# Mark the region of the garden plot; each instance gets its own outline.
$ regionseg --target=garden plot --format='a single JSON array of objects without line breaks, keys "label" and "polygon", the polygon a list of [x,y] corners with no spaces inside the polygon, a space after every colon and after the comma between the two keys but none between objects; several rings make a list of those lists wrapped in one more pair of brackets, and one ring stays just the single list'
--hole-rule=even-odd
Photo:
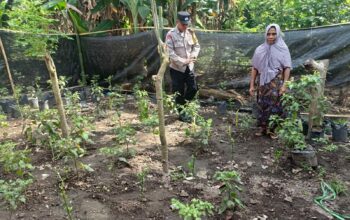
[{"label": "garden plot", "polygon": [[[197,206],[202,209],[207,219],[332,219],[331,215],[315,204],[314,198],[323,194],[319,185],[323,180],[338,189],[339,195],[335,200],[325,203],[329,208],[343,215],[350,212],[350,199],[343,190],[350,185],[348,170],[350,166],[349,144],[343,143],[331,148],[321,143],[316,147],[319,167],[295,166],[291,163],[288,153],[278,141],[263,137],[254,137],[254,121],[250,115],[228,111],[224,114],[217,114],[217,107],[206,107],[192,106],[192,110],[202,118],[197,125],[179,122],[171,104],[167,105],[166,124],[171,174],[170,185],[165,186],[162,181],[162,169],[159,139],[155,115],[155,105],[149,102],[146,94],[138,91],[137,96],[109,94],[110,99],[94,97],[97,102],[89,103],[80,109],[72,98],[72,104],[66,107],[74,140],[61,139],[55,132],[59,128],[54,110],[31,111],[25,123],[19,119],[7,120],[8,126],[1,127],[2,144],[13,142],[15,146],[12,152],[21,152],[21,159],[27,166],[20,168],[11,165],[16,164],[16,159],[6,170],[4,161],[0,160],[1,178],[9,184],[9,180],[19,180],[22,187],[6,187],[2,182],[0,218],[3,219],[35,219],[136,219],[181,219],[178,208],[183,208],[194,199],[198,199]],[[22,134],[22,128],[28,133]]]}]

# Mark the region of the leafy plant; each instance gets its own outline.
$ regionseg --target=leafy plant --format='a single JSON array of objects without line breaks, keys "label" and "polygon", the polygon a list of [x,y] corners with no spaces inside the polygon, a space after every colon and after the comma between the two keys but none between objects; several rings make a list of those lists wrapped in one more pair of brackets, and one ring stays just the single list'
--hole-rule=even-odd
[{"label": "leafy plant", "polygon": [[26,174],[30,174],[29,172],[34,169],[34,168],[30,162],[30,157],[29,159],[28,155],[31,151],[29,149],[25,150],[17,150],[15,149],[17,144],[9,141],[10,142],[4,142],[0,144],[0,163],[2,166],[5,172],[15,172],[18,176],[22,177]]},{"label": "leafy plant", "polygon": [[32,184],[33,180],[31,179],[25,179],[27,180],[19,179],[14,180],[16,181],[8,180],[10,181],[0,180],[0,198],[3,198],[10,206],[12,210],[15,210],[20,202],[24,203],[26,202],[26,198],[24,194],[24,192],[29,185]]},{"label": "leafy plant", "polygon": [[337,125],[343,126],[347,125],[348,121],[347,119],[335,119],[337,120],[333,120],[332,122]]},{"label": "leafy plant", "polygon": [[147,91],[137,89],[133,92],[135,92],[135,96],[136,98],[139,115],[139,118],[141,122],[149,117],[149,97]]},{"label": "leafy plant", "polygon": [[214,206],[210,203],[206,201],[203,201],[199,199],[192,199],[190,204],[185,204],[176,199],[172,198],[174,199],[171,199],[171,205],[173,209],[179,210],[179,215],[185,220],[199,220],[204,216],[209,216],[213,215],[213,212]]},{"label": "leafy plant", "polygon": [[223,185],[221,189],[221,191],[224,195],[219,209],[219,213],[221,214],[227,210],[230,209],[232,210],[237,207],[244,207],[244,206],[240,199],[238,194],[240,190],[242,189],[238,186],[242,184],[240,177],[238,173],[234,171],[219,171],[215,173],[214,178],[219,181],[221,181]]},{"label": "leafy plant", "polygon": [[117,161],[121,161],[125,162],[126,160],[126,158],[130,157],[131,152],[127,153],[125,152],[118,146],[114,146],[110,147],[104,147],[99,149],[99,152],[104,155],[108,157],[108,159],[112,161],[112,162],[108,167],[109,171],[110,170],[114,167],[114,165]]},{"label": "leafy plant", "polygon": [[186,136],[191,137],[198,140],[202,147],[204,146],[208,146],[209,144],[209,140],[211,135],[212,127],[212,120],[211,118],[207,119],[204,119],[198,112],[199,108],[199,104],[198,101],[194,101],[186,104],[183,109],[181,113],[187,115],[191,118],[192,118],[192,122],[189,127],[185,129],[185,132]]},{"label": "leafy plant", "polygon": [[126,125],[115,127],[113,130],[115,134],[115,140],[117,145],[126,145],[126,148],[128,154],[129,152],[129,146],[130,144],[134,144],[136,142],[134,136],[136,133],[135,129],[129,124],[124,124]]},{"label": "leafy plant", "polygon": [[143,168],[141,172],[137,173],[138,184],[139,186],[141,198],[144,198],[145,187],[145,183],[148,172],[148,169],[147,168]]}]

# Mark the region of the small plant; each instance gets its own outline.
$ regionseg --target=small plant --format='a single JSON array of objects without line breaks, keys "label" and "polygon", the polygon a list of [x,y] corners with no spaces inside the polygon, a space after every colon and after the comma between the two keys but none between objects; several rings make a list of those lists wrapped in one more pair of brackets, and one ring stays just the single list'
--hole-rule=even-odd
[{"label": "small plant", "polygon": [[[0,128],[5,128],[9,126],[9,125],[7,121],[7,116],[0,113]],[[3,135],[5,139],[7,137],[8,133],[4,132]]]},{"label": "small plant", "polygon": [[331,188],[335,191],[336,195],[340,196],[343,195],[347,195],[347,189],[348,191],[346,184],[342,181],[338,179],[333,179],[330,183]]},{"label": "small plant", "polygon": [[15,210],[20,202],[25,203],[26,202],[26,198],[24,194],[24,192],[29,185],[32,184],[33,180],[31,179],[24,180],[22,179],[16,179],[15,181],[9,180],[10,181],[0,180],[0,198],[1,198],[7,202],[10,206],[11,210]]},{"label": "small plant", "polygon": [[81,169],[86,170],[90,172],[94,171],[90,166],[79,161],[79,157],[80,159],[85,153],[85,149],[81,147],[81,144],[82,140],[78,138],[73,138],[69,137],[67,138],[63,138],[59,140],[56,141],[55,146],[55,150],[57,151],[57,155],[59,158],[62,157],[66,160],[64,161],[70,160],[74,163],[75,171],[79,179],[79,169]]},{"label": "small plant", "polygon": [[321,151],[332,152],[334,152],[338,150],[338,146],[330,142],[328,139],[324,138],[313,138],[312,140],[321,147],[323,147],[319,150]]},{"label": "small plant", "polygon": [[0,144],[0,163],[5,172],[15,172],[18,176],[22,177],[26,174],[30,174],[29,172],[34,169],[34,168],[30,162],[30,157],[29,159],[28,155],[30,152],[30,150],[16,150],[16,143],[12,142],[4,142]]},{"label": "small plant", "polygon": [[326,176],[327,172],[326,170],[323,166],[319,166],[318,169],[318,178],[322,179]]},{"label": "small plant", "polygon": [[133,91],[135,92],[135,96],[136,98],[139,115],[139,119],[141,122],[149,117],[149,97],[147,91],[137,89],[137,90]]},{"label": "small plant", "polygon": [[143,168],[141,172],[137,173],[138,185],[139,185],[140,193],[142,200],[144,197],[145,187],[145,183],[148,172],[148,169],[147,168]]},{"label": "small plant", "polygon": [[171,207],[176,210],[179,210],[179,216],[183,218],[185,220],[199,220],[204,216],[209,216],[213,215],[213,211],[214,207],[211,203],[197,199],[192,199],[190,204],[185,204],[176,199],[173,198],[171,201]]},{"label": "small plant", "polygon": [[183,166],[178,166],[177,168],[170,173],[171,180],[174,181],[185,179],[187,175],[186,174],[186,173],[182,167]]},{"label": "small plant", "polygon": [[195,169],[196,157],[193,155],[192,155],[190,160],[187,164],[188,170],[189,168],[189,172],[192,176],[196,176]]},{"label": "small plant", "polygon": [[200,106],[199,105],[198,101],[194,101],[186,104],[183,109],[181,113],[187,115],[191,118],[192,118],[192,122],[189,127],[185,129],[185,132],[186,136],[191,137],[198,140],[202,147],[210,145],[209,144],[209,140],[211,135],[212,127],[212,119],[204,119],[198,112]]},{"label": "small plant", "polygon": [[214,178],[219,181],[223,183],[223,188],[222,186],[221,191],[224,195],[219,209],[219,213],[221,214],[227,210],[229,209],[233,210],[237,207],[244,207],[244,206],[240,199],[238,194],[240,190],[242,189],[238,186],[242,184],[240,177],[238,173],[234,171],[224,171],[220,172],[220,171],[215,173]]},{"label": "small plant", "polygon": [[56,171],[56,173],[58,177],[60,182],[59,184],[60,196],[63,201],[63,205],[66,212],[69,220],[71,220],[73,219],[72,214],[73,210],[73,206],[71,205],[71,201],[69,201],[69,198],[66,192],[66,187],[63,179],[59,173],[59,172]]},{"label": "small plant", "polygon": [[177,93],[170,95],[169,95],[164,92],[163,95],[163,103],[165,111],[171,113],[169,114],[177,113],[177,110],[175,101],[175,97],[177,94]]},{"label": "small plant", "polygon": [[231,125],[228,125],[227,130],[227,134],[229,138],[229,142],[231,146],[231,157],[233,160],[234,152],[235,140],[232,134],[232,129]]},{"label": "small plant", "polygon": [[108,157],[112,162],[112,163],[108,165],[108,169],[110,170],[113,169],[115,163],[120,162],[127,163],[127,159],[134,156],[136,152],[135,153],[132,149],[128,152],[125,151],[118,146],[113,146],[115,147],[104,147],[99,149],[99,152],[104,155]]},{"label": "small plant", "polygon": [[348,120],[346,119],[335,119],[337,120],[333,120],[332,122],[337,125],[344,126],[348,124]]},{"label": "small plant", "polygon": [[128,154],[129,152],[129,146],[130,144],[134,144],[136,142],[134,137],[136,133],[135,129],[129,124],[125,124],[124,126],[118,126],[113,129],[113,130],[115,134],[115,140],[117,145],[126,145],[126,150]]}]

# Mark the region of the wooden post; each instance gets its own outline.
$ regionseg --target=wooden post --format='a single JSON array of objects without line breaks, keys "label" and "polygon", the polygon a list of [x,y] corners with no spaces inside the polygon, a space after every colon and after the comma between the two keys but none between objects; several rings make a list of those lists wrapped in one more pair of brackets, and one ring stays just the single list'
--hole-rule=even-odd
[{"label": "wooden post", "polygon": [[159,125],[159,129],[160,133],[159,134],[161,143],[162,165],[165,184],[167,185],[170,179],[169,177],[168,158],[168,149],[166,137],[165,123],[164,118],[163,95],[163,87],[162,89],[164,74],[169,62],[169,57],[165,45],[162,41],[160,37],[159,26],[159,22],[158,18],[156,5],[155,0],[151,1],[152,8],[153,20],[155,28],[155,31],[158,42],[158,51],[160,55],[161,61],[161,66],[157,74],[153,76],[153,80],[155,81],[156,93],[158,111]]},{"label": "wooden post", "polygon": [[311,133],[315,128],[318,129],[316,130],[321,129],[323,121],[324,116],[323,114],[319,109],[317,103],[318,105],[318,100],[324,96],[324,90],[326,77],[329,64],[329,60],[328,59],[324,60],[316,61],[312,59],[309,59],[305,61],[304,66],[320,73],[321,82],[314,88],[312,90],[311,94],[313,98],[310,104],[309,110],[308,129],[307,139],[311,139]]},{"label": "wooden post", "polygon": [[65,138],[69,136],[69,130],[64,109],[60,91],[59,86],[57,74],[55,65],[51,56],[48,52],[46,52],[45,57],[45,61],[50,77],[52,85],[53,92],[54,94],[57,107],[60,119],[60,123],[63,137],[65,137]]},{"label": "wooden post", "polygon": [[0,46],[3,58],[4,58],[4,62],[6,67],[6,69],[10,83],[12,91],[14,96],[16,96],[15,87],[12,76],[12,74],[11,74],[8,62],[5,50],[3,44],[1,37],[0,38]]}]

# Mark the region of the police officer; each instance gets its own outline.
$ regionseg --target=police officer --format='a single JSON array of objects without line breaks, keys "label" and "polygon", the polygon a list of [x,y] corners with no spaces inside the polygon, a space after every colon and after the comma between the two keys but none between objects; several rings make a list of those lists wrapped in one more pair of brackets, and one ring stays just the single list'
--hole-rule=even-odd
[{"label": "police officer", "polygon": [[173,93],[178,93],[175,100],[176,103],[180,112],[180,120],[188,122],[192,120],[182,113],[181,112],[182,108],[180,107],[188,101],[192,100],[195,96],[198,90],[197,84],[195,79],[194,68],[194,64],[196,60],[200,50],[200,46],[197,38],[193,30],[191,30],[188,26],[190,22],[190,13],[181,10],[178,14],[176,27],[172,29],[167,33],[166,38],[166,43],[170,59],[170,74],[172,82],[172,87]]}]

